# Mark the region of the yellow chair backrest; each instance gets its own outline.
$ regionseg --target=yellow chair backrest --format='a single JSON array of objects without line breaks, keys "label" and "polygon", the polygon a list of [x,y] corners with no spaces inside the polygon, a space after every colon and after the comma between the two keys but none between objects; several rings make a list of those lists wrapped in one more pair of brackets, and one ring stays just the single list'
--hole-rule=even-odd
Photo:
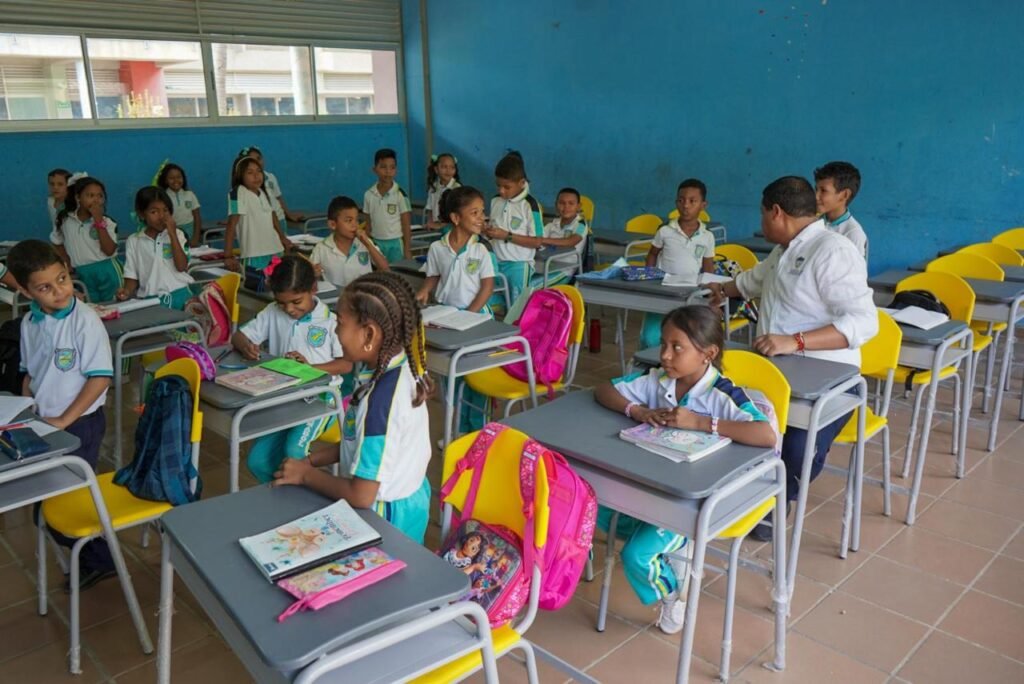
[{"label": "yellow chair backrest", "polygon": [[952,319],[968,323],[972,320],[975,301],[975,296],[974,292],[964,279],[958,275],[946,272],[936,271],[913,274],[896,284],[896,293],[911,290],[924,290],[930,292],[948,308]]},{"label": "yellow chair backrest", "polygon": [[997,263],[986,257],[975,254],[958,252],[934,259],[926,266],[926,272],[941,272],[950,273],[965,278],[971,278],[1000,281],[1005,280],[1005,272]]},{"label": "yellow chair backrest", "polygon": [[992,242],[1003,245],[1015,250],[1020,250],[1024,249],[1024,227],[1015,227],[1002,232],[993,238]]},{"label": "yellow chair backrest", "polygon": [[200,410],[199,394],[201,381],[201,373],[197,362],[189,358],[178,358],[160,367],[154,374],[154,379],[172,375],[180,376],[188,382],[193,401],[192,422],[192,428],[189,442],[196,443],[201,441],[203,425],[203,414]]},{"label": "yellow chair backrest", "polygon": [[757,256],[749,249],[741,245],[735,244],[723,244],[716,246],[715,252],[716,256],[720,256],[725,259],[734,261],[745,271],[752,269],[760,262]]},{"label": "yellow chair backrest", "polygon": [[585,327],[585,306],[584,301],[579,291],[575,286],[569,285],[556,285],[551,288],[561,292],[569,298],[573,308],[570,336],[569,340],[570,344],[581,344]]},{"label": "yellow chair backrest", "polygon": [[782,372],[769,360],[755,353],[743,350],[730,349],[723,352],[723,372],[736,386],[757,390],[763,393],[774,406],[780,432],[785,434],[788,417],[791,389]]},{"label": "yellow chair backrest", "polygon": [[878,309],[878,320],[879,324],[878,333],[861,347],[861,373],[866,376],[883,377],[890,371],[897,367],[900,348],[902,341],[902,331],[898,324],[885,312]]},{"label": "yellow chair backrest", "polygon": [[593,220],[595,212],[595,206],[593,200],[587,196],[583,195],[580,198],[580,206],[583,217],[587,224],[592,227]]},{"label": "yellow chair backrest", "polygon": [[656,215],[652,214],[641,214],[630,219],[626,224],[626,232],[654,235],[662,224],[662,219]]},{"label": "yellow chair backrest", "polygon": [[[488,524],[505,526],[523,537],[525,522],[519,484],[519,465],[527,435],[514,429],[505,429],[493,442],[487,455],[472,514],[473,518]],[[543,546],[547,536],[549,516],[548,498],[549,492],[545,467],[542,461],[537,463],[535,478],[536,484],[534,502],[534,537],[538,547]],[[472,432],[451,443],[445,451],[443,467],[442,482],[446,482],[454,471],[457,463],[466,453],[477,437],[478,432]],[[473,475],[472,470],[466,470],[461,476],[450,494],[443,501],[461,510],[466,498]]]},{"label": "yellow chair backrest", "polygon": [[[702,210],[699,215],[698,218],[701,222],[708,223],[711,219],[710,215],[705,211],[707,210]],[[668,220],[678,219],[679,215],[680,215],[678,209],[673,209],[668,216]]]},{"label": "yellow chair backrest", "polygon": [[1002,265],[1019,267],[1024,266],[1024,257],[1016,250],[1001,244],[990,242],[988,243],[979,243],[967,246],[958,251],[961,253],[967,253],[974,254],[986,257],[998,264]]},{"label": "yellow chair backrest", "polygon": [[228,308],[232,323],[237,324],[239,319],[239,310],[238,293],[241,283],[241,276],[237,273],[229,273],[219,277],[216,281],[224,293],[225,303]]}]

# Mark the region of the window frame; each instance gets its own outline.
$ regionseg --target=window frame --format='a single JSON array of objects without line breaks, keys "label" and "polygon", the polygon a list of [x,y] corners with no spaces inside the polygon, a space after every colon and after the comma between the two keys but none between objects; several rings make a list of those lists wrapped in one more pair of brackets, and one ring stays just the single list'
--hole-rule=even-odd
[{"label": "window frame", "polygon": [[[0,25],[0,33],[30,35],[56,35],[77,37],[80,41],[82,58],[85,67],[86,89],[91,112],[90,119],[0,120],[0,134],[30,132],[152,129],[170,128],[305,125],[372,124],[407,123],[403,44],[395,43],[262,38],[236,35],[121,31],[117,30],[82,30],[46,26]],[[168,117],[135,119],[99,118],[88,45],[89,38],[192,42],[199,43],[203,69],[208,117]],[[219,111],[215,86],[212,47],[214,43],[303,47],[308,49],[313,113],[306,115],[240,116],[222,116]],[[395,52],[397,114],[319,114],[315,48],[391,51]]]}]

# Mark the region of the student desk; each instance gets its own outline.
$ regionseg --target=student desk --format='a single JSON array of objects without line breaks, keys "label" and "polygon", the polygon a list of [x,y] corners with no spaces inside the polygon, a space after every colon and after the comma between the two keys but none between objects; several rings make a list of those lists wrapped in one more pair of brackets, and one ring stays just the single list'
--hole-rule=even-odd
[{"label": "student desk", "polygon": [[[619,430],[636,425],[634,421],[597,404],[591,391],[573,392],[538,408],[514,415],[501,421],[566,456],[576,471],[591,484],[599,501],[610,508],[643,521],[687,535],[694,541],[694,551],[676,682],[688,680],[707,546],[719,533],[768,497],[776,497],[776,510],[785,510],[785,467],[769,448],[757,448],[732,444],[695,463],[677,463],[618,439]],[[785,558],[785,526],[780,527],[774,543],[775,669],[784,668],[785,626],[789,596]],[[598,629],[602,630],[615,553],[608,553]],[[569,425],[587,425],[587,430],[565,429]]]},{"label": "student desk", "polygon": [[272,487],[267,485],[174,508],[162,517],[163,535],[158,662],[158,682],[170,683],[170,652],[174,572],[181,578],[256,682],[290,682],[302,669],[333,650],[458,599],[469,587],[467,576],[409,538],[374,513],[363,509],[358,513],[383,536],[382,550],[408,564],[404,570],[319,611],[300,612],[279,624],[275,618],[296,600],[290,594],[268,582],[239,544],[239,537],[260,533],[329,505],[333,502],[301,486]]},{"label": "student desk", "polygon": [[[341,420],[342,400],[338,386],[329,386],[330,378],[326,375],[309,382],[257,397],[242,393],[206,380],[201,383],[199,396],[204,416],[204,427],[226,438],[229,443],[230,492],[236,492],[239,488],[240,446],[243,442],[321,418],[334,416]],[[243,360],[237,352],[231,352],[221,363],[250,366],[261,362]],[[332,407],[322,396],[328,393],[335,403]],[[218,372],[231,372],[219,365]]]},{"label": "student desk", "polygon": [[[421,287],[426,278],[425,262],[415,258],[405,259],[389,264],[390,269],[404,278],[415,291]],[[506,277],[500,273],[496,272],[494,278],[494,294],[503,294],[505,302],[506,310],[512,306],[509,297],[509,290]]]},{"label": "student desk", "polygon": [[625,258],[646,256],[647,250],[653,240],[653,234],[629,232],[622,230],[603,230],[593,232],[591,236],[595,244],[595,252],[599,254],[606,254],[625,257]]},{"label": "student desk", "polygon": [[[1024,267],[1003,265],[999,266],[1004,272],[1004,277],[1006,282],[1024,283]],[[931,260],[915,263],[908,267],[910,271],[920,272],[925,271]]]},{"label": "student desk", "polygon": [[737,244],[745,247],[756,254],[760,260],[764,260],[777,245],[768,241],[764,236],[755,236],[753,237],[737,240],[732,244]]},{"label": "student desk", "polygon": [[575,247],[542,247],[536,251],[535,270],[543,274],[542,287],[547,287],[552,269],[558,274],[564,269],[572,268],[578,273],[582,268],[581,258]]},{"label": "student desk", "polygon": [[119,318],[103,322],[112,347],[113,358],[114,424],[114,461],[117,468],[122,466],[123,388],[122,383],[124,360],[163,349],[174,341],[166,332],[194,330],[202,340],[204,333],[199,323],[188,313],[157,305],[123,313]]},{"label": "student desk", "polygon": [[[63,431],[55,431],[43,437],[51,449],[50,457],[0,471],[0,513],[36,503],[77,489],[88,488],[113,559],[137,634],[144,653],[152,653],[153,648],[122,553],[93,470],[82,458],[66,454],[78,449],[80,442],[75,436]],[[46,535],[41,532],[37,534],[37,566],[38,612],[42,617],[48,613],[47,592]],[[80,674],[80,627],[79,602],[71,601],[69,667],[71,674]],[[19,420],[36,419],[26,412],[19,416]],[[9,464],[8,457],[0,454],[0,463]],[[63,556],[57,556],[63,566]]]},{"label": "student desk", "polygon": [[[859,550],[863,470],[863,455],[867,385],[856,366],[800,355],[765,357],[782,372],[790,386],[791,392],[787,426],[804,430],[808,433],[800,478],[801,482],[810,482],[817,431],[858,408],[858,437],[847,472],[848,480],[842,525],[839,557],[846,558],[848,549]],[[788,576],[789,590],[793,591],[809,487],[800,487],[789,555]],[[634,355],[634,362],[650,367],[660,366],[659,348],[649,348]],[[746,346],[728,342],[727,348],[749,350]]]},{"label": "student desk", "polygon": [[[480,371],[525,361],[529,380],[530,398],[534,407],[537,406],[536,387],[529,341],[520,335],[519,329],[514,326],[500,321],[490,320],[463,331],[432,327],[426,327],[427,370],[447,378],[445,389],[445,418],[442,448],[446,448],[458,431],[455,386],[457,378]],[[523,352],[508,350],[504,347],[516,343],[522,344]]]},{"label": "student desk", "polygon": [[[239,304],[252,311],[258,312],[274,301],[273,293],[268,290],[257,292],[244,287],[244,273],[240,273],[243,283],[238,292]],[[232,272],[222,266],[210,265],[198,268],[191,272],[197,282],[206,282],[218,279],[222,276]],[[337,302],[341,293],[333,284],[320,279],[317,283],[316,297],[329,306]]]},{"label": "student desk", "polygon": [[[985,322],[1002,322],[1007,324],[998,381],[995,393],[995,406],[992,413],[987,447],[989,451],[994,450],[997,436],[998,420],[1005,390],[1008,386],[1014,351],[1016,323],[1022,319],[1021,307],[1024,302],[1024,283],[1007,281],[1002,282],[967,278],[966,282],[970,285],[976,296],[974,320]],[[875,289],[875,304],[884,305],[890,302],[897,283],[912,275],[912,271],[893,269],[868,279],[868,285]],[[987,409],[991,390],[991,370],[995,355],[990,356],[983,396],[983,409]],[[1024,421],[1024,394],[1022,392],[1019,415],[1019,419]],[[968,381],[972,383],[976,369],[972,369]],[[968,391],[973,392],[974,387],[970,387]]]}]

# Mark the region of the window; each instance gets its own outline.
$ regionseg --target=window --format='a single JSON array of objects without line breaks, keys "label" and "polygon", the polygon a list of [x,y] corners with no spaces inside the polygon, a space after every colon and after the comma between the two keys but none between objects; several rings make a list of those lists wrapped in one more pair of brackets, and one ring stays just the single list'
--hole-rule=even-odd
[{"label": "window", "polygon": [[394,51],[379,51],[316,47],[314,51],[319,114],[343,115],[362,114],[398,114],[398,108],[396,59]]},{"label": "window", "polygon": [[41,120],[80,119],[90,115],[89,98],[83,95],[86,91],[85,67],[82,56],[80,39],[76,36],[21,34],[0,34],[0,120]]},{"label": "window", "polygon": [[195,42],[152,40],[102,39],[88,38],[87,46],[97,106],[97,117],[103,119],[167,118],[176,116],[195,117],[198,108],[170,108],[170,95],[188,94],[194,97],[205,96],[205,84],[202,73],[202,57],[200,44]]},{"label": "window", "polygon": [[304,46],[287,46],[214,43],[212,47],[215,87],[220,113],[231,116],[284,116],[313,114],[312,81],[310,75],[310,61],[309,48]]}]

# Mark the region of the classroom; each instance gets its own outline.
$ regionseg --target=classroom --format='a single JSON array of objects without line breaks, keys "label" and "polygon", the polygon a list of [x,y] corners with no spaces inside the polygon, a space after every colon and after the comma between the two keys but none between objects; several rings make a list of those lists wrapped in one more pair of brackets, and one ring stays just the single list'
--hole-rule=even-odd
[{"label": "classroom", "polygon": [[840,0],[479,3],[465,0],[7,0],[0,2],[0,203],[0,681],[16,683],[253,682],[664,682],[974,684],[1024,681],[1024,368],[1015,347],[1024,313],[1024,119],[1020,107],[1024,6],[1012,0],[979,3]]}]

